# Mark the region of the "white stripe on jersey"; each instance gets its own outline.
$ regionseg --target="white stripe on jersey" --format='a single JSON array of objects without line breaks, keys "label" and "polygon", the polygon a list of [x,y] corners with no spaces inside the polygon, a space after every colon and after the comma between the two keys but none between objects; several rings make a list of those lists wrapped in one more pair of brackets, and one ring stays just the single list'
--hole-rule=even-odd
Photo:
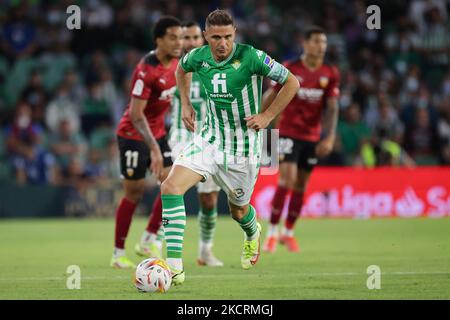
[{"label": "white stripe on jersey", "polygon": [[229,150],[232,150],[232,143],[231,145],[232,139],[232,132],[228,118],[228,114],[226,110],[222,109],[221,112],[222,117],[224,125],[224,135],[225,139],[224,144],[224,151],[225,149],[228,153]]},{"label": "white stripe on jersey", "polygon": [[237,140],[236,149],[236,154],[244,153],[244,149],[245,145],[244,144],[244,134],[243,129],[241,125],[237,100],[236,98],[232,103],[232,109],[234,122],[236,127],[235,134]]},{"label": "white stripe on jersey", "polygon": [[[248,93],[247,84],[242,90],[241,92],[243,100],[243,102],[245,117],[252,115],[251,111]],[[247,128],[247,134],[249,141],[249,153],[250,155],[254,147],[254,135],[255,131],[253,129]]]}]

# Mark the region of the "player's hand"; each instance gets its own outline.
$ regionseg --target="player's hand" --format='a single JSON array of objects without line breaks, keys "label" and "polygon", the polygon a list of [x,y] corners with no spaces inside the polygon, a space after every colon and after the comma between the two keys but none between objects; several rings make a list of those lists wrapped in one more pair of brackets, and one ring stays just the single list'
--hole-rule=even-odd
[{"label": "player's hand", "polygon": [[185,126],[189,131],[194,132],[195,130],[195,112],[191,104],[189,104],[182,107],[182,120]]},{"label": "player's hand", "polygon": [[163,166],[163,159],[161,151],[158,145],[155,145],[155,146],[151,148],[150,153],[151,161],[150,165],[150,169],[152,173],[155,177],[159,179],[162,172]]},{"label": "player's hand", "polygon": [[252,115],[245,118],[243,119],[247,121],[247,127],[252,129],[257,130],[263,129],[267,127],[273,119],[265,113],[263,111],[263,113]]},{"label": "player's hand", "polygon": [[316,145],[315,151],[317,156],[320,157],[324,157],[330,154],[333,148],[334,143],[334,139],[332,138],[326,138],[322,140]]}]

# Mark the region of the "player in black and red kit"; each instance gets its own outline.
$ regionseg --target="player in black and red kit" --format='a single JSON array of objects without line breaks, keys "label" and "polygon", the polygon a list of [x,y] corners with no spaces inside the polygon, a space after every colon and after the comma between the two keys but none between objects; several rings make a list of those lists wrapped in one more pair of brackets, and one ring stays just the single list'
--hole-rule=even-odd
[{"label": "player in black and red kit", "polygon": [[[120,159],[121,173],[125,195],[122,199],[116,212],[115,247],[110,266],[117,268],[134,268],[135,264],[126,257],[124,246],[133,214],[144,192],[144,181],[147,169],[150,167],[151,172],[159,181],[163,181],[167,175],[172,164],[171,151],[167,142],[164,118],[169,109],[171,98],[176,88],[175,72],[182,49],[182,30],[180,21],[173,17],[163,17],[154,25],[153,36],[157,48],[143,57],[134,70],[131,86],[131,99],[119,124],[117,131]],[[162,208],[160,196],[157,196],[151,212],[161,215]],[[148,248],[137,243],[136,252],[145,255]],[[150,236],[147,231],[144,231],[143,238]]]},{"label": "player in black and red kit", "polygon": [[[290,72],[296,76],[300,83],[300,88],[296,95],[280,116],[278,125],[280,137],[279,145],[280,153],[280,174],[277,188],[272,203],[272,209],[269,229],[264,244],[264,252],[274,252],[278,241],[286,245],[289,251],[294,252],[299,251],[299,247],[294,235],[293,228],[302,208],[304,192],[313,168],[317,164],[318,158],[328,155],[332,150],[334,144],[336,127],[338,116],[339,74],[337,67],[323,63],[327,45],[327,38],[324,29],[314,26],[305,30],[303,42],[304,54],[298,59],[285,63]],[[286,198],[289,192],[293,192],[288,207],[288,214],[282,233],[278,234],[278,226]],[[280,85],[275,85],[264,94],[263,103],[263,108],[271,103],[280,89]],[[324,138],[320,140],[322,131],[321,124],[324,109]]]}]

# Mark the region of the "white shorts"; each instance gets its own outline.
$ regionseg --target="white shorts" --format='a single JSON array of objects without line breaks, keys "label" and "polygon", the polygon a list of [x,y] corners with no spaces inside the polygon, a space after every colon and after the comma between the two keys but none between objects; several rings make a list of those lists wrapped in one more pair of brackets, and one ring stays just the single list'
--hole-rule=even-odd
[{"label": "white shorts", "polygon": [[204,140],[199,136],[196,136],[193,141],[188,144],[178,156],[174,162],[174,165],[180,165],[188,168],[204,177],[204,181],[213,180],[227,194],[229,202],[238,206],[249,204],[259,170],[259,163],[260,159],[259,155],[252,158],[246,157],[231,156],[217,149],[218,148]]},{"label": "white shorts", "polygon": [[[197,189],[198,193],[204,193],[219,192],[221,188],[216,184],[214,180],[210,178],[211,179],[207,179],[203,182],[198,183],[196,187],[197,187]],[[190,142],[180,142],[172,140],[169,140],[169,145],[172,151],[172,158],[174,162],[178,156],[183,150]]]}]

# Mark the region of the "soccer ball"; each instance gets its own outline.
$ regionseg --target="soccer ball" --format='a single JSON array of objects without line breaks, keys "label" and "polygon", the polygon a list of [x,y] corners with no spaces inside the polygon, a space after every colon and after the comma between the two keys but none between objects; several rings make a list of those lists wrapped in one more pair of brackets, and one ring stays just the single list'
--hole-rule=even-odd
[{"label": "soccer ball", "polygon": [[136,270],[135,281],[135,285],[139,292],[147,292],[151,293],[156,292],[160,292],[162,293],[168,291],[171,285],[172,280],[170,271],[169,267],[165,261],[161,259],[149,258],[144,260],[137,266]]}]

